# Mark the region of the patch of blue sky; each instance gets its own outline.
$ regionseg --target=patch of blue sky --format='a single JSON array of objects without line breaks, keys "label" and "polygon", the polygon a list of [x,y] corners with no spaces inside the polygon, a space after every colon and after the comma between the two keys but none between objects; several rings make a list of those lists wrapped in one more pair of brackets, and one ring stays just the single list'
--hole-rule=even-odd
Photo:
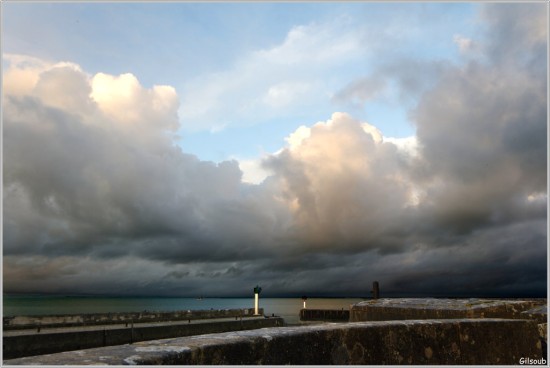
[{"label": "patch of blue sky", "polygon": [[[274,152],[284,144],[284,138],[301,125],[310,125],[330,118],[333,111],[346,111],[379,127],[386,136],[402,137],[414,134],[414,128],[407,118],[408,111],[416,102],[414,94],[404,98],[391,67],[405,70],[407,61],[427,61],[440,60],[460,62],[460,54],[453,38],[456,34],[470,38],[475,32],[475,3],[372,3],[346,2],[314,3],[3,3],[4,52],[25,54],[53,61],[65,60],[77,63],[90,74],[101,72],[112,74],[133,73],[145,87],[162,84],[174,86],[181,99],[182,149],[203,159],[218,161],[236,156],[251,157],[262,151]],[[310,32],[304,36],[322,42],[310,50],[329,60],[324,63],[313,58],[295,67],[274,63],[266,65],[257,53],[281,46],[297,26]],[[386,67],[387,88],[378,95],[357,105],[334,100],[335,95],[357,80],[382,72]],[[217,87],[226,88],[217,100],[201,100],[199,87],[211,82],[210,90],[202,91],[208,95],[220,81],[226,84]],[[331,52],[339,52],[332,42],[349,41],[352,45],[338,54],[327,57],[316,48],[326,48]],[[199,108],[204,111],[190,117],[186,111]],[[315,32],[326,32],[316,39]]]},{"label": "patch of blue sky", "polygon": [[288,119],[274,119],[274,121],[247,127],[230,127],[221,131],[216,133],[212,133],[208,131],[188,132],[181,134],[181,139],[177,142],[183,152],[195,154],[201,159],[216,162],[232,159],[256,159],[261,157],[266,154],[275,152],[285,145],[285,138],[299,126],[302,124],[309,124],[309,120],[307,121],[296,118]]},{"label": "patch of blue sky", "polygon": [[416,131],[416,126],[408,119],[408,112],[406,109],[396,108],[394,104],[386,103],[366,103],[365,110],[361,120],[365,120],[379,129],[385,137],[402,138],[413,136]]},{"label": "patch of blue sky", "polygon": [[[229,61],[246,51],[281,42],[287,30],[316,16],[323,7],[310,4],[241,3],[18,3],[12,2],[3,5],[6,16],[4,16],[5,41],[4,50],[11,53],[31,53],[35,56],[50,59],[69,59],[80,64],[91,72],[101,71],[112,73],[132,72],[142,79],[151,80],[148,84],[159,83],[156,78],[163,78],[163,72],[167,70],[173,72],[179,68],[182,77],[210,69],[224,69]],[[179,76],[172,74],[172,81]]]}]

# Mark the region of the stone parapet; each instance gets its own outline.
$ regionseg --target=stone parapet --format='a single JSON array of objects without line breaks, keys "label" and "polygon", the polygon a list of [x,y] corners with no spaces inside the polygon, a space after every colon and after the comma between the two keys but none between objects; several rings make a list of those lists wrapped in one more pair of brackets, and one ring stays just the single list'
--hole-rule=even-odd
[{"label": "stone parapet", "polygon": [[496,318],[517,319],[529,317],[522,313],[540,305],[541,301],[501,300],[477,299],[446,299],[424,298],[397,298],[395,299],[382,299],[365,301],[352,305],[350,312],[350,321],[374,321],[420,319],[441,319],[464,318]]},{"label": "stone parapet", "polygon": [[300,321],[335,321],[347,322],[349,321],[350,311],[341,309],[342,310],[317,309],[300,309]]},{"label": "stone parapet", "polygon": [[430,364],[476,365],[497,364],[519,364],[521,358],[541,359],[541,347],[535,322],[526,320],[480,319],[449,319],[445,320],[420,320],[344,323],[335,323],[307,326],[271,328],[159,340],[123,345],[8,360],[4,360],[4,365],[125,365],[129,364],[154,365],[336,365],[361,364],[389,365]]}]

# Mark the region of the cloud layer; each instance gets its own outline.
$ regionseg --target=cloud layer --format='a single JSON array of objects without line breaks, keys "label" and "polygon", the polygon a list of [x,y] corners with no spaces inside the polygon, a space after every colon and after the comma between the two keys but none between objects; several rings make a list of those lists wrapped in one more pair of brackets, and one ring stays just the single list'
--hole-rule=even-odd
[{"label": "cloud layer", "polygon": [[[430,84],[399,73],[401,90],[420,95],[411,115],[417,130],[417,136],[400,140],[388,138],[377,127],[343,112],[336,112],[323,121],[299,128],[288,136],[286,146],[264,158],[261,165],[272,174],[259,184],[245,183],[237,160],[214,164],[185,153],[176,145],[179,103],[177,92],[170,86],[143,87],[134,75],[88,74],[73,63],[50,63],[24,56],[8,55],[4,81],[4,291],[169,295],[245,295],[259,282],[270,295],[367,295],[371,282],[378,279],[386,293],[399,295],[543,295],[546,291],[547,131],[546,18],[537,5],[486,5],[481,15],[489,25],[486,35],[473,41],[478,56],[466,56],[461,64],[445,64],[430,74]],[[340,47],[311,55],[300,46],[311,34],[311,27],[294,28],[281,47],[267,50],[254,57],[279,63],[332,63],[332,57],[355,49],[356,36],[334,41]],[[383,89],[392,67],[377,77],[365,77],[351,85],[338,96],[360,104]],[[285,93],[301,89],[283,81],[270,87],[262,103],[275,107],[296,98]],[[531,21],[510,27],[518,10],[529,13]],[[331,34],[321,32],[314,39],[322,44]],[[418,64],[418,70],[429,70],[432,63]],[[511,39],[519,40],[512,48],[503,47]]]}]

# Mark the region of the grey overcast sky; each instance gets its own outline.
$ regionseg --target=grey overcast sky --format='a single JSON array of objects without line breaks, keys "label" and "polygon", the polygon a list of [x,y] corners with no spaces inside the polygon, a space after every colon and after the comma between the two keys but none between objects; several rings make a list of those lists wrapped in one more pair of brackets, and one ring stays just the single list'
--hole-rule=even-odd
[{"label": "grey overcast sky", "polygon": [[547,93],[548,3],[534,3],[111,3],[2,3],[3,72],[3,289],[5,293],[39,293],[182,296],[247,296],[254,285],[261,284],[266,295],[364,296],[376,279],[386,295],[471,296],[545,296],[547,291]]}]

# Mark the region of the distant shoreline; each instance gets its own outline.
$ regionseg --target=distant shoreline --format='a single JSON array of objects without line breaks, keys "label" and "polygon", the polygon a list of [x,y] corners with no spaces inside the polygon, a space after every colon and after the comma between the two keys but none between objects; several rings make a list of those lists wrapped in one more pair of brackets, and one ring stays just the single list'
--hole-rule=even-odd
[{"label": "distant shoreline", "polygon": [[[195,299],[200,297],[202,299],[240,299],[252,297],[253,294],[228,296],[216,296],[194,295],[190,296],[156,295],[119,295],[97,294],[54,294],[26,293],[3,293],[2,297],[15,298],[109,298],[117,298],[126,299],[130,298],[139,299]],[[444,298],[453,299],[466,299],[470,298],[489,299],[511,300],[518,299],[547,299],[548,295],[524,295],[514,296],[508,295],[504,296],[494,295],[441,295],[407,294],[384,294],[380,297],[387,298],[433,298],[440,299]],[[349,296],[344,296],[308,294],[306,292],[307,299],[372,299],[371,295],[367,296],[363,295],[357,296],[353,295]],[[283,296],[266,294],[261,296],[264,299],[292,299],[301,298],[305,294],[295,295],[287,295]]]}]

